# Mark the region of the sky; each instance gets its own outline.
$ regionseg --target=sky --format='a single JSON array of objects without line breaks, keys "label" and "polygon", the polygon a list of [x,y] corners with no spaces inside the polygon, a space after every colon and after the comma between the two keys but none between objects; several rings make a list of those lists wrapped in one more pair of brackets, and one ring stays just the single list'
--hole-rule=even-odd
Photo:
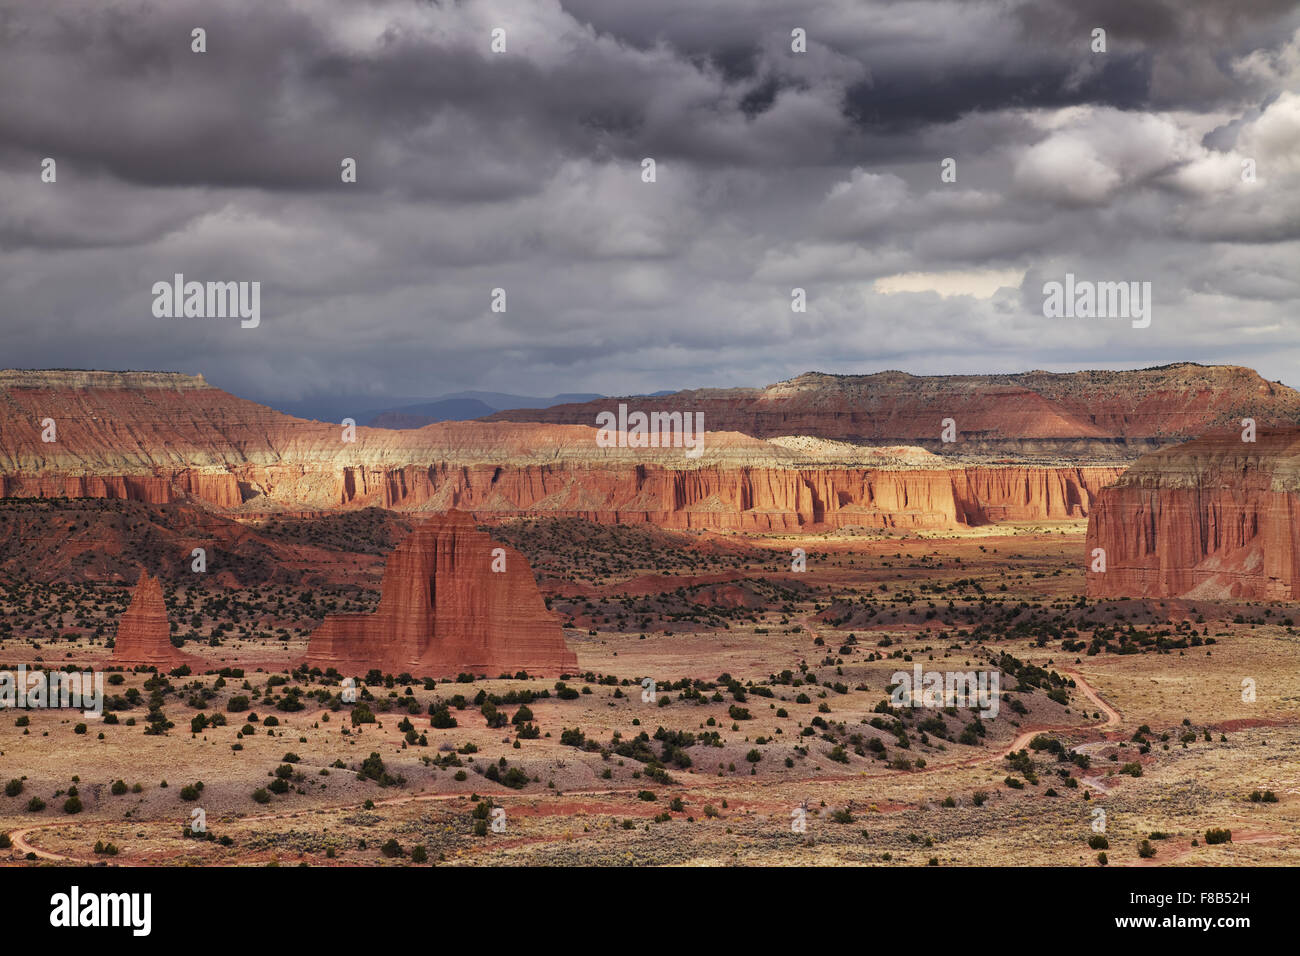
[{"label": "sky", "polygon": [[[0,0],[0,367],[159,369],[198,373],[231,392],[272,402],[341,394],[411,398],[475,388],[538,395],[770,384],[810,370],[855,374],[891,369],[930,374],[1143,367],[1181,361],[1248,365],[1267,377],[1300,386],[1300,6],[1293,2],[870,0],[470,0],[463,2],[264,0]],[[156,316],[154,283],[185,280],[260,282],[260,320]],[[1044,316],[1045,282],[1150,282],[1151,319]],[[806,312],[792,310],[793,289],[804,289]],[[355,160],[356,182],[344,182],[343,160]],[[493,289],[504,290],[505,311],[493,311]]]}]

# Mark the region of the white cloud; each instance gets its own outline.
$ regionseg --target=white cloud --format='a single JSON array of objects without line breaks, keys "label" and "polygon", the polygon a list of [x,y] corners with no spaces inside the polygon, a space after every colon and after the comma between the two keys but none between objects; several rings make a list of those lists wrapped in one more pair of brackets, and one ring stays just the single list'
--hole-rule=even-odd
[{"label": "white cloud", "polygon": [[923,273],[915,272],[883,277],[874,282],[875,291],[885,294],[932,292],[944,297],[967,296],[983,299],[991,298],[1001,288],[1019,288],[1025,274],[1024,270],[981,270],[943,273]]}]

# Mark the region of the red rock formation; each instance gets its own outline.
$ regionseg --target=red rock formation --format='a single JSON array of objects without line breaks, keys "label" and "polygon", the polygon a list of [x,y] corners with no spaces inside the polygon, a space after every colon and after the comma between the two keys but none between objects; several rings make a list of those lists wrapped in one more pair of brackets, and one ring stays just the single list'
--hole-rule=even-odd
[{"label": "red rock formation", "polygon": [[[383,579],[380,604],[375,614],[330,615],[312,635],[305,661],[312,667],[335,668],[344,675],[359,675],[373,669],[395,674],[405,672],[421,677],[447,677],[465,673],[494,676],[523,670],[533,675],[550,676],[577,670],[577,656],[565,646],[561,627],[546,607],[524,555],[478,531],[470,515],[453,510],[421,524],[390,556]],[[504,571],[493,571],[493,565],[504,556]]]},{"label": "red rock formation", "polygon": [[383,476],[357,476],[350,486],[357,497],[347,503],[371,503],[393,508],[452,507],[471,511],[478,520],[496,520],[522,514],[578,517],[603,523],[650,524],[672,529],[776,531],[853,526],[887,528],[942,529],[1007,520],[1027,521],[1086,517],[1094,495],[1123,472],[1122,466],[1056,467],[1022,466],[883,470],[879,469],[713,466],[685,469],[648,464],[637,467],[443,465],[406,469]]},{"label": "red rock formation", "polygon": [[1087,541],[1088,565],[1092,565],[1093,548],[1105,551],[1106,571],[1087,573],[1087,593],[1093,597],[1180,597],[1218,599],[1296,600],[1300,589],[1300,429],[1258,434],[1256,443],[1243,442],[1239,432],[1209,436],[1142,457],[1117,483],[1101,492],[1090,517]]},{"label": "red rock formation", "polygon": [[[945,455],[992,452],[1021,455],[1046,454],[1096,458],[1132,458],[1145,451],[1233,424],[1243,416],[1254,417],[1260,425],[1285,425],[1300,420],[1300,392],[1266,380],[1247,368],[1182,364],[1132,371],[1031,372],[1005,375],[914,376],[897,371],[858,376],[809,373],[763,388],[703,389],[620,400],[641,411],[700,411],[709,430],[738,432],[762,438],[803,435],[875,444],[914,444]],[[612,403],[608,400],[497,412],[485,421],[589,424]],[[954,418],[959,440],[947,445],[940,441],[941,419]]]},{"label": "red rock formation", "polygon": [[170,643],[170,624],[160,582],[143,571],[133,593],[131,604],[120,619],[110,660],[112,664],[127,667],[142,665],[168,670],[187,664],[197,671],[205,665],[200,658],[184,653]]},{"label": "red rock formation", "polygon": [[[939,529],[1002,520],[1034,520],[1085,516],[1093,494],[1119,473],[1118,467],[948,467],[913,456],[914,465],[879,467],[840,457],[845,449],[805,451],[732,433],[708,431],[701,459],[684,459],[681,449],[598,448],[593,428],[583,425],[447,422],[407,431],[358,428],[355,443],[343,442],[340,426],[296,419],[209,387],[200,378],[156,373],[60,372],[0,372],[0,494],[7,496],[90,496],[164,503],[189,499],[244,515],[378,506],[409,511],[469,510],[482,521],[522,514],[577,516],[604,522],[651,523],[674,529],[782,531],[853,526]],[[40,420],[55,418],[58,442],[40,441]]]},{"label": "red rock formation", "polygon": [[958,500],[961,523],[975,525],[1005,521],[1029,521],[1088,517],[1096,494],[1123,474],[1124,468],[1104,466],[1071,468],[1060,467],[1006,466],[1002,467],[974,467],[963,469],[954,475],[954,493]]}]

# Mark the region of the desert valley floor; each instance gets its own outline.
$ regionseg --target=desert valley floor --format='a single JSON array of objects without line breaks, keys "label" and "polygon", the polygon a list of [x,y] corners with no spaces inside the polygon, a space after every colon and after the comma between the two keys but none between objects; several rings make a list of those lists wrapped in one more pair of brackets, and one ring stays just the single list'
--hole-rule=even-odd
[{"label": "desert valley floor", "polygon": [[[179,575],[163,582],[174,630],[210,667],[208,674],[110,672],[104,720],[58,710],[6,711],[0,721],[0,831],[11,837],[0,858],[11,863],[368,865],[605,864],[1097,865],[1100,851],[1111,865],[1300,864],[1300,644],[1293,605],[1252,601],[1090,600],[1084,597],[1086,520],[1022,523],[938,532],[837,531],[815,535],[691,532],[556,519],[513,519],[484,529],[525,554],[580,666],[565,678],[425,680],[375,675],[345,704],[337,678],[292,667],[326,612],[373,609],[385,554],[420,519],[372,509],[315,520],[261,519],[249,527],[279,546],[277,576],[261,573],[252,543],[204,588]],[[34,528],[88,529],[104,555],[105,527],[126,524],[122,547],[162,547],[176,508],[107,501],[11,499],[0,504],[7,531],[0,602],[0,665],[99,666],[129,595],[128,581],[74,584],[31,579],[19,539],[54,541]],[[1000,710],[981,721],[970,708],[890,708],[891,675],[919,663],[926,671],[1002,670]],[[79,564],[77,536],[65,534],[42,565]],[[206,813],[207,834],[186,831],[196,807]],[[1231,829],[1232,842],[1206,845],[1210,828]],[[806,571],[791,570],[794,548],[806,550]]]}]

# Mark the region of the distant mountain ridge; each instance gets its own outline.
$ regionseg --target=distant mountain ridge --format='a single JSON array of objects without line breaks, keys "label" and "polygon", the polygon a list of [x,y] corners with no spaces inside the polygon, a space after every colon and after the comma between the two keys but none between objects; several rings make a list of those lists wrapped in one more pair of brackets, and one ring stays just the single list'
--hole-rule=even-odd
[{"label": "distant mountain ridge", "polygon": [[0,376],[0,499],[104,498],[158,505],[189,503],[244,518],[354,510],[373,506],[405,512],[469,511],[480,522],[539,514],[621,524],[647,523],[677,529],[787,531],[810,527],[947,528],[1006,520],[1084,518],[1095,495],[1122,472],[1122,466],[1071,462],[1049,466],[940,461],[910,448],[867,449],[796,435],[769,442],[737,433],[707,431],[699,457],[686,457],[683,447],[609,445],[591,425],[451,421],[400,430],[301,420],[212,387],[196,376],[154,373],[22,370]]},{"label": "distant mountain ridge", "polygon": [[[1132,459],[1144,452],[1212,430],[1238,426],[1242,418],[1254,418],[1260,427],[1300,424],[1300,391],[1266,380],[1248,368],[1181,363],[1138,370],[1096,370],[1062,373],[1035,371],[1014,374],[918,376],[895,370],[865,375],[839,375],[811,372],[762,388],[695,389],[658,396],[636,396],[494,413],[485,420],[593,425],[597,414],[622,402],[643,412],[702,411],[706,429],[737,432],[760,438],[799,435],[858,443],[919,446],[940,454],[994,454]],[[954,441],[943,441],[946,420],[951,418]]]},{"label": "distant mountain ridge", "polygon": [[303,419],[335,423],[351,417],[357,424],[401,429],[416,428],[441,421],[472,420],[506,409],[541,408],[556,404],[585,402],[600,398],[600,393],[564,393],[547,398],[486,391],[462,391],[432,396],[380,396],[342,392],[329,392],[296,399],[253,396],[253,400],[286,414]]},{"label": "distant mountain ridge", "polygon": [[582,403],[602,398],[598,393],[569,393],[556,395],[549,398],[523,396],[496,392],[466,391],[447,395],[427,402],[415,403],[378,411],[358,420],[359,424],[375,427],[402,429],[419,428],[429,424],[446,421],[467,421],[481,418],[501,410],[513,408],[544,408],[558,404]]},{"label": "distant mountain ridge", "polygon": [[[0,498],[112,498],[152,504],[197,503],[227,515],[301,514],[379,507],[412,513],[463,509],[482,522],[539,514],[624,524],[649,523],[668,528],[773,532],[842,527],[940,529],[996,522],[1081,519],[1138,452],[1253,417],[1261,429],[1300,421],[1300,394],[1238,367],[1181,365],[1127,372],[920,377],[894,372],[865,376],[806,375],[763,389],[712,389],[624,400],[643,410],[703,410],[706,430],[700,458],[670,445],[643,447],[600,440],[593,412],[619,403],[614,399],[516,413],[532,418],[569,414],[580,422],[449,421],[400,430],[301,420],[212,387],[201,377],[153,372],[0,371]],[[952,419],[955,442],[936,441],[944,419]],[[949,456],[933,460],[913,445],[929,445]],[[890,432],[905,441],[881,441]]]}]

